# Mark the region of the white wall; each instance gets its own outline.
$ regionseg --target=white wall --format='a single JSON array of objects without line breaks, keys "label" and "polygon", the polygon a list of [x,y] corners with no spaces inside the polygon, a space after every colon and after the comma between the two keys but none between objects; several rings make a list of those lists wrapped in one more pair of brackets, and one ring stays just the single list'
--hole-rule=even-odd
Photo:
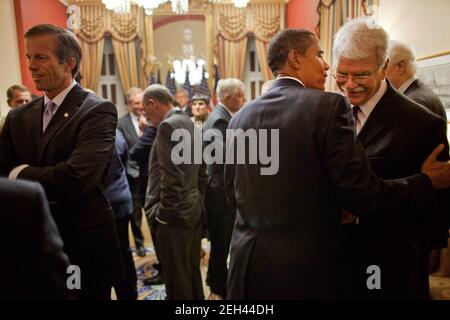
[{"label": "white wall", "polygon": [[15,20],[13,0],[0,0],[0,51],[1,55],[0,62],[0,107],[1,117],[6,115],[10,108],[8,107],[7,103],[6,90],[12,85],[21,83],[20,65],[19,58],[17,37]]},{"label": "white wall", "polygon": [[378,23],[388,31],[392,39],[400,40],[407,43],[412,46],[415,51],[418,58],[444,51],[450,50],[450,0],[379,0]]}]

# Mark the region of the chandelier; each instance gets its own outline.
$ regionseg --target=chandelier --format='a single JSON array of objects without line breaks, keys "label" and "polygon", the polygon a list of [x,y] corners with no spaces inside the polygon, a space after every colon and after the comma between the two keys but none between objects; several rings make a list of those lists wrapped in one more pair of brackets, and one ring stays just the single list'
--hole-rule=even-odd
[{"label": "chandelier", "polygon": [[[153,11],[161,5],[167,2],[171,2],[172,10],[175,14],[187,14],[189,9],[189,0],[102,0],[102,2],[106,8],[120,14],[125,14],[130,12],[131,4],[133,3],[137,5],[142,7],[145,11],[145,13],[149,15],[153,14]],[[242,8],[246,7],[249,1],[250,0],[231,0],[235,7]],[[209,2],[216,3],[222,2],[222,0],[209,0]]]}]

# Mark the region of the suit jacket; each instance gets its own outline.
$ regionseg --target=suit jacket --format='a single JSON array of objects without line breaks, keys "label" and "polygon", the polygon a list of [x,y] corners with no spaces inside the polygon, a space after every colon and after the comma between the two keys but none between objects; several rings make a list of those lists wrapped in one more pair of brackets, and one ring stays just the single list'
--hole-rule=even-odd
[{"label": "suit jacket", "polygon": [[[423,174],[397,181],[385,182],[378,180],[371,170],[360,143],[355,140],[354,123],[352,113],[345,99],[339,95],[302,87],[297,81],[289,79],[277,79],[267,93],[251,102],[231,119],[228,129],[279,129],[279,172],[274,175],[260,175],[261,165],[237,165],[229,163],[225,164],[225,183],[228,199],[238,209],[231,242],[231,256],[228,280],[228,299],[287,299],[340,298],[341,260],[341,228],[339,207],[343,207],[362,216],[381,214],[387,219],[410,219],[395,214],[397,208],[414,199],[419,204],[431,199],[433,190],[429,179]],[[249,146],[247,141],[245,150],[237,150],[248,154]]]},{"label": "suit jacket", "polygon": [[[18,178],[40,182],[46,192],[52,214],[59,229],[65,245],[65,250],[74,264],[94,263],[91,258],[86,258],[86,246],[93,251],[102,251],[96,257],[95,264],[100,267],[100,262],[111,265],[108,271],[115,271],[114,267],[118,266],[117,273],[121,272],[120,253],[117,259],[118,245],[114,227],[114,214],[105,194],[105,181],[106,167],[113,152],[117,117],[116,107],[110,102],[100,98],[76,85],[68,94],[54,115],[44,133],[42,133],[42,117],[44,109],[43,97],[15,109],[8,114],[5,125],[0,136],[0,175],[8,175],[13,168],[22,164],[30,165],[21,171]],[[107,226],[111,226],[105,235],[100,232],[91,232],[101,226],[105,231]],[[84,239],[82,232],[89,232],[89,240]]]},{"label": "suit jacket", "polygon": [[[118,128],[123,134],[125,138],[129,151],[134,146],[139,138],[134,127],[130,113],[128,113],[119,119],[118,124]],[[127,174],[136,179],[139,175],[139,166],[137,162],[131,159],[129,159],[126,164],[127,168]]]},{"label": "suit jacket", "polygon": [[425,107],[434,113],[444,118],[445,121],[447,121],[446,113],[444,107],[442,103],[436,94],[425,84],[421,80],[417,79],[405,90],[404,94],[411,99]]},{"label": "suit jacket", "polygon": [[138,139],[134,145],[130,150],[130,156],[131,160],[136,161],[139,166],[140,172],[141,177],[148,177],[148,167],[150,151],[154,142],[156,136],[157,130],[154,126],[149,126],[145,128],[142,136],[138,138]]},{"label": "suit jacket", "polygon": [[111,204],[117,219],[120,219],[132,214],[133,207],[131,194],[126,174],[125,165],[128,159],[128,149],[127,144],[120,130],[116,130],[116,138],[114,151],[109,163],[106,186],[106,195]]},{"label": "suit jacket", "polygon": [[[377,176],[383,179],[394,179],[420,173],[422,164],[425,159],[438,144],[443,143],[447,146],[440,156],[441,161],[448,161],[448,144],[446,136],[446,125],[443,119],[399,93],[388,84],[388,89],[373,110],[357,137],[362,143],[373,170]],[[411,275],[413,271],[414,248],[419,237],[422,244],[429,248],[447,247],[448,226],[445,222],[445,216],[448,216],[448,208],[435,208],[442,213],[441,217],[431,218],[410,223],[389,222],[369,219],[361,216],[360,223],[360,238],[362,261],[365,267],[372,264],[380,266],[384,276],[384,289],[377,291],[367,291],[372,297],[395,298],[410,298],[414,297]],[[412,204],[401,209],[405,215],[419,209]]]},{"label": "suit jacket", "polygon": [[173,132],[178,129],[183,129],[189,132],[192,147],[194,142],[194,125],[188,116],[178,109],[173,109],[166,116],[164,121],[159,125],[155,142],[151,150],[149,162],[149,177],[145,207],[146,214],[150,222],[157,217],[163,221],[170,223],[177,221],[191,225],[197,223],[201,213],[201,196],[204,192],[206,184],[206,174],[202,165],[198,164],[194,164],[193,154],[191,152],[191,164],[174,164],[171,157],[173,149],[179,142],[170,140]]},{"label": "suit jacket", "polygon": [[[63,243],[58,230],[50,212],[44,191],[38,183],[22,181],[9,181],[0,177],[0,202],[2,203],[0,232],[2,259],[0,266],[0,273],[2,277],[0,284],[0,299],[63,299],[68,297],[66,282],[67,277],[66,270],[69,265],[69,261],[63,250]],[[27,252],[22,251],[26,248]]]},{"label": "suit jacket", "polygon": [[[208,183],[205,199],[205,204],[207,208],[214,208],[219,211],[224,212],[229,212],[233,214],[232,210],[226,198],[224,183],[224,163],[215,163],[207,165]],[[227,110],[219,103],[213,110],[204,124],[203,129],[204,132],[215,132],[210,129],[218,130],[217,133],[220,133],[222,137],[226,137],[226,130],[231,117]],[[226,152],[225,148],[226,146],[224,142],[216,137],[210,140],[206,138],[203,143],[203,148],[205,148],[212,143],[221,143],[220,148],[223,150],[224,160]]]}]

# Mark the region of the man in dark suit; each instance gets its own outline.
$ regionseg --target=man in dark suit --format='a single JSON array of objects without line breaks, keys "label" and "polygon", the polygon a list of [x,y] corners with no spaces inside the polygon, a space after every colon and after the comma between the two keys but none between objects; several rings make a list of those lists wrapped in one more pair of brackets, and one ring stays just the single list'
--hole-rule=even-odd
[{"label": "man in dark suit", "polygon": [[[68,275],[66,272],[69,265],[69,260],[63,250],[63,244],[59,232],[51,215],[45,194],[41,186],[37,183],[22,181],[12,182],[0,177],[0,200],[2,207],[1,211],[0,242],[2,257],[2,262],[0,266],[0,273],[2,277],[0,284],[0,300],[9,299],[30,299],[34,300],[45,299],[65,299],[69,297],[66,283]],[[16,248],[27,248],[26,252],[20,251]]]},{"label": "man in dark suit", "polygon": [[[382,182],[372,173],[360,143],[356,141],[351,111],[345,99],[341,95],[323,92],[328,66],[323,59],[317,38],[310,31],[286,29],[277,34],[271,41],[268,51],[268,63],[276,79],[269,90],[262,96],[250,102],[231,119],[228,129],[251,129],[278,130],[271,134],[263,130],[261,137],[278,137],[277,141],[270,141],[266,151],[279,160],[278,172],[271,175],[262,175],[263,164],[236,164],[236,159],[228,159],[225,168],[225,186],[230,204],[237,206],[236,219],[231,242],[227,295],[230,299],[301,299],[340,298],[342,293],[341,230],[339,207],[343,207],[362,216],[378,215],[387,219],[409,219],[415,216],[396,214],[396,209],[414,200],[419,204],[433,196],[432,184],[436,187],[441,178],[436,179],[431,167],[436,166],[447,177],[450,164],[434,161],[436,153],[443,149],[441,145],[424,165],[424,173],[392,182]],[[245,149],[235,150],[235,156],[248,152],[256,143],[245,140]],[[230,134],[226,148],[237,148]],[[235,135],[246,132],[235,130]],[[447,182],[438,186],[447,187]]]},{"label": "man in dark suit", "polygon": [[[211,290],[212,298],[217,298],[212,295],[218,295],[217,299],[222,299],[226,297],[227,276],[227,260],[229,248],[235,217],[235,211],[230,206],[226,198],[224,186],[224,162],[220,163],[212,163],[207,165],[208,181],[207,190],[205,196],[205,203],[211,247],[208,271],[207,282]],[[226,137],[226,129],[231,118],[245,103],[245,87],[241,80],[233,78],[219,80],[217,87],[217,95],[219,102],[215,107],[205,123],[203,129],[205,133],[220,133],[221,137]],[[220,144],[220,147],[223,151],[223,161],[226,155],[225,143],[213,136],[205,139],[203,143],[204,148],[211,144]]]},{"label": "man in dark suit", "polygon": [[189,93],[186,89],[182,88],[180,89],[178,89],[175,94],[175,98],[180,107],[180,109],[184,112],[190,117],[194,116],[193,115],[191,107],[189,105]]},{"label": "man in dark suit", "polygon": [[[155,142],[151,150],[149,166],[149,178],[146,202],[146,213],[156,240],[155,248],[162,265],[168,300],[200,300],[204,298],[200,270],[201,213],[202,209],[201,198],[206,185],[206,174],[202,165],[194,163],[194,129],[194,124],[187,115],[178,108],[173,107],[173,99],[168,89],[162,85],[154,84],[146,89],[144,95],[144,108],[152,124],[158,128]],[[180,144],[183,146],[183,155],[190,153],[191,157],[185,161],[174,160],[173,149]],[[183,134],[182,142],[172,141],[172,134]],[[201,135],[201,131],[196,134]]]},{"label": "man in dark suit", "polygon": [[110,202],[116,217],[115,222],[117,230],[121,252],[122,263],[124,267],[125,277],[121,279],[116,279],[114,286],[118,300],[137,300],[137,278],[136,271],[129,243],[129,223],[133,208],[132,197],[128,183],[125,165],[128,159],[128,150],[126,141],[120,130],[116,129],[116,133],[115,146],[114,151],[109,163],[106,178],[106,196]]},{"label": "man in dark suit", "polygon": [[112,281],[123,275],[122,265],[112,209],[104,194],[104,172],[114,147],[115,129],[117,122],[117,111],[112,103],[87,92],[73,80],[79,69],[82,55],[81,47],[72,33],[54,25],[36,25],[25,34],[28,65],[38,90],[45,91],[44,96],[11,111],[8,115],[0,137],[0,175],[8,175],[10,179],[23,179],[41,182],[50,203],[50,209],[64,241],[64,250],[68,255],[72,264],[79,266],[82,272],[80,294],[83,299],[110,299]]},{"label": "man in dark suit", "polygon": [[[337,65],[334,75],[338,86],[353,106],[356,124],[356,131],[375,174],[381,179],[394,179],[420,173],[422,163],[435,146],[442,143],[446,146],[440,160],[448,160],[448,145],[446,137],[446,125],[443,119],[394,90],[385,79],[389,62],[387,58],[388,34],[381,28],[371,28],[364,17],[349,22],[340,29],[335,38],[334,49]],[[370,290],[362,279],[359,282],[360,291],[356,293],[357,297],[391,299],[426,298],[428,294],[428,274],[427,270],[429,251],[434,246],[447,245],[448,226],[444,226],[440,220],[415,221],[408,223],[374,220],[361,217],[356,225],[346,227],[357,229],[355,236],[348,239],[359,246],[349,255],[356,258],[357,272],[365,278],[367,266],[378,265],[381,271],[381,290]],[[413,215],[417,208],[412,205],[402,208],[403,213]]]},{"label": "man in dark suit", "polygon": [[405,44],[399,41],[391,40],[389,44],[388,54],[389,60],[386,76],[392,86],[396,88],[399,92],[403,93],[411,99],[425,107],[434,113],[442,117],[446,120],[447,119],[444,107],[437,95],[425,84],[415,76],[416,73],[415,58],[414,54],[411,48]]},{"label": "man in dark suit", "polygon": [[[131,228],[134,238],[136,248],[136,252],[139,256],[143,257],[146,253],[144,245],[144,239],[141,228],[142,220],[142,210],[145,198],[142,197],[140,192],[141,188],[140,168],[137,162],[129,158],[126,165],[127,167],[127,176],[133,199],[133,212],[131,220]],[[129,112],[118,121],[118,128],[123,134],[126,140],[129,151],[135,145],[139,137],[143,135],[143,130],[141,130],[142,122],[145,118],[143,115],[143,109],[142,105],[143,91],[139,88],[132,87],[134,88],[129,89],[126,95],[127,104]]]},{"label": "man in dark suit", "polygon": [[[138,164],[139,168],[139,185],[140,189],[139,191],[139,195],[141,199],[145,199],[146,195],[146,191],[148,180],[148,167],[150,151],[153,145],[156,135],[157,130],[154,126],[150,125],[145,128],[143,133],[141,137],[139,137],[135,144],[130,151],[130,159]],[[143,281],[145,285],[158,285],[164,282],[162,274],[162,270],[161,263],[158,261],[152,265],[157,270],[157,274],[151,276],[144,279]],[[156,240],[153,233],[151,231],[151,236],[154,247],[155,246]]]}]

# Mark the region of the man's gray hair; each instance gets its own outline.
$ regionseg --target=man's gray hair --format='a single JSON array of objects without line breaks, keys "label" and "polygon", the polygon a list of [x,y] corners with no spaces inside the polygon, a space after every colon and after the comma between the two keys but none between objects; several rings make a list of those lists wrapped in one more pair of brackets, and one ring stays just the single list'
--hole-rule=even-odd
[{"label": "man's gray hair", "polygon": [[126,99],[127,103],[129,103],[131,99],[134,95],[142,93],[144,91],[141,88],[137,87],[132,87],[127,91],[126,95]]},{"label": "man's gray hair", "polygon": [[244,83],[240,80],[235,78],[225,78],[227,79],[222,79],[218,82],[216,91],[218,99],[219,102],[223,102],[223,101],[227,95],[233,95],[237,94],[240,90],[245,91],[245,87]]},{"label": "man's gray hair", "polygon": [[411,47],[404,43],[400,41],[396,40],[391,40],[389,43],[388,55],[390,60],[390,64],[396,64],[403,60],[406,62],[406,67],[411,76],[415,75],[417,68],[415,62],[415,56],[414,52]]},{"label": "man's gray hair", "polygon": [[333,52],[334,60],[335,62],[339,61],[340,57],[344,57],[348,59],[361,59],[366,58],[372,54],[375,50],[378,67],[382,67],[385,63],[387,59],[387,51],[389,39],[389,36],[385,30],[372,22],[366,17],[363,17],[351,20],[343,25],[338,31],[334,37]]},{"label": "man's gray hair", "polygon": [[160,84],[155,84],[151,85],[144,91],[143,104],[146,105],[150,99],[151,99],[155,100],[164,105],[169,105],[173,104],[173,97],[168,88]]}]

